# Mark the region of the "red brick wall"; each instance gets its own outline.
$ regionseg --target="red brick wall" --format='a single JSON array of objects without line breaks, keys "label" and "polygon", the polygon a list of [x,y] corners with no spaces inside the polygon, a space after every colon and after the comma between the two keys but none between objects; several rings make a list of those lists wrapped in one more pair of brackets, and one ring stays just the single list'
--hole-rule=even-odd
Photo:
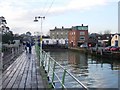
[{"label": "red brick wall", "polygon": [[[68,39],[69,47],[77,47],[78,43],[79,40],[80,42],[80,36],[84,36],[85,38],[86,39],[82,41],[84,42],[88,40],[88,30],[72,30],[70,31],[69,31],[68,35]],[[80,32],[85,32],[85,35],[80,35]],[[73,34],[72,35],[72,33],[73,33]]]}]

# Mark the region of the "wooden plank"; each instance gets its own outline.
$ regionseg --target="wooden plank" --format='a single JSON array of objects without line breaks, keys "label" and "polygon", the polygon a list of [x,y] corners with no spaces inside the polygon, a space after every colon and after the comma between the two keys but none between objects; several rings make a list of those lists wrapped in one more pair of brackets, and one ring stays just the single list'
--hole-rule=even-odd
[{"label": "wooden plank", "polygon": [[[3,88],[5,88],[11,79],[15,71],[19,65],[17,65],[15,69],[11,72],[5,80],[4,82],[3,80]],[[9,77],[9,75],[10,75],[10,76]]]},{"label": "wooden plank", "polygon": [[[22,62],[22,58],[20,61],[21,62],[16,65],[17,66],[13,66],[14,68],[8,75],[7,73],[8,76],[7,77],[3,82],[3,88],[6,88],[7,85],[12,78],[17,69]],[[6,74],[5,73],[5,75],[6,75]]]},{"label": "wooden plank", "polygon": [[31,80],[32,74],[31,76],[32,72],[32,53],[30,57],[29,55],[28,61],[29,59],[30,64],[29,62],[29,67],[27,75],[26,85],[25,88],[31,88],[32,87],[31,83],[32,81]]},{"label": "wooden plank", "polygon": [[[3,73],[3,75],[9,74],[11,69],[11,72],[13,67],[12,66],[16,65],[16,63],[20,62],[20,58],[17,58],[17,60],[15,60],[15,62],[6,69]],[[4,75],[3,77],[5,77]]]},{"label": "wooden plank", "polygon": [[26,57],[27,63],[24,70],[21,81],[19,85],[19,88],[25,88],[25,84],[26,82],[27,76],[29,65],[30,62],[29,62],[27,58]]},{"label": "wooden plank", "polygon": [[41,75],[40,74],[40,69],[39,62],[36,55],[36,52],[34,52],[34,59],[36,68],[35,66],[36,70],[36,74],[37,82],[37,88],[39,89],[44,88],[44,87]]},{"label": "wooden plank", "polygon": [[8,72],[6,71],[10,71],[9,70],[12,66],[13,64],[17,64],[15,63],[19,62],[19,60],[24,54],[24,53],[18,57],[12,64],[12,65],[11,65],[2,73],[4,74]]},{"label": "wooden plank", "polygon": [[30,56],[26,55],[26,60],[28,61],[25,68],[22,78],[20,83],[19,88],[25,88],[26,86],[28,75],[28,74],[30,63],[29,57]]},{"label": "wooden plank", "polygon": [[35,90],[36,88],[36,90],[41,88],[45,88],[44,87],[41,75],[40,74],[39,66],[36,64],[38,64],[37,62],[36,55],[34,49],[33,50],[33,54],[29,55],[31,54],[25,54],[25,53],[20,56],[20,57],[15,60],[17,61],[13,61],[15,62],[10,65],[10,66],[4,73],[5,76],[2,77],[4,77],[3,88],[9,88],[13,89],[11,88],[15,89],[13,88],[24,89],[30,89],[30,88]]},{"label": "wooden plank", "polygon": [[25,59],[24,57],[24,62],[22,66],[16,79],[13,86],[11,87],[14,88],[18,88],[21,80],[22,78],[23,73],[26,65],[27,63],[26,57]]},{"label": "wooden plank", "polygon": [[15,68],[12,66],[16,66],[16,64],[22,60],[21,57],[21,56],[17,58],[14,62],[14,63],[9,66],[3,73],[3,83],[4,81],[13,70]]},{"label": "wooden plank", "polygon": [[38,88],[44,88],[44,87],[41,75],[40,74],[39,66],[37,64],[36,70],[37,68],[37,78]]},{"label": "wooden plank", "polygon": [[32,66],[32,89],[37,89],[38,84],[37,83],[37,76],[36,65],[34,57],[33,56],[32,63],[33,61]]},{"label": "wooden plank", "polygon": [[42,82],[42,78],[38,73],[37,75],[37,79],[38,83],[37,81],[38,85],[38,88],[44,88],[43,81]]}]

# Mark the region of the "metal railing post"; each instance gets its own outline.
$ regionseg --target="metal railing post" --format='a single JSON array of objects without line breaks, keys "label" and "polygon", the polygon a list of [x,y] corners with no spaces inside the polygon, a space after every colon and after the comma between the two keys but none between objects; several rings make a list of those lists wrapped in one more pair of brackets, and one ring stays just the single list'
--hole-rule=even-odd
[{"label": "metal railing post", "polygon": [[54,80],[54,75],[56,62],[54,62],[53,70],[52,79],[52,84]]},{"label": "metal railing post", "polygon": [[62,79],[62,88],[65,88],[63,86],[65,82],[65,81],[66,69],[64,69],[64,71]]},{"label": "metal railing post", "polygon": [[36,45],[36,49],[37,55],[39,62],[39,66],[40,64],[40,50],[38,45]]},{"label": "metal railing post", "polygon": [[48,56],[48,73],[49,75],[50,63],[50,58]]},{"label": "metal railing post", "polygon": [[42,66],[42,50],[40,46],[40,66]]},{"label": "metal railing post", "polygon": [[41,56],[41,63],[44,68],[45,57],[45,54],[42,50],[41,53],[42,53]]},{"label": "metal railing post", "polygon": [[47,64],[47,54],[45,52],[45,68]]}]

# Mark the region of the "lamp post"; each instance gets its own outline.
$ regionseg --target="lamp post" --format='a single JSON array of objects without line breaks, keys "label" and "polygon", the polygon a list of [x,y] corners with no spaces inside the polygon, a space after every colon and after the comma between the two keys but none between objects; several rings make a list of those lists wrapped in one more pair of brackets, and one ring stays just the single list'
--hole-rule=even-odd
[{"label": "lamp post", "polygon": [[[42,63],[42,29],[43,19],[45,19],[45,15],[44,17],[38,16],[37,18],[36,16],[34,22],[38,22],[38,19],[41,19],[41,29],[40,42],[40,60]],[[41,63],[40,64],[41,66]]]}]

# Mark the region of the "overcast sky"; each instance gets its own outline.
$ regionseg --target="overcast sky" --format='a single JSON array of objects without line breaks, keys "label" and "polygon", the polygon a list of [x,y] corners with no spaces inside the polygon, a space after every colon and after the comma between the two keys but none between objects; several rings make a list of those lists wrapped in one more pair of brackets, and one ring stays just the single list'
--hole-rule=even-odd
[{"label": "overcast sky", "polygon": [[14,33],[24,33],[28,31],[32,32],[33,33],[37,31],[41,31],[40,28],[40,19],[39,22],[33,22],[35,16],[45,16],[45,20],[43,20],[43,29],[42,29],[44,34],[47,34],[49,30],[54,28],[55,26],[59,28],[61,28],[63,25],[65,28],[69,28],[73,26],[84,24],[89,26],[89,32],[92,33],[102,33],[106,30],[110,30],[113,33],[117,33],[118,31],[118,1],[120,0],[0,0],[0,15],[5,17],[7,21],[8,24],[7,24]]}]

